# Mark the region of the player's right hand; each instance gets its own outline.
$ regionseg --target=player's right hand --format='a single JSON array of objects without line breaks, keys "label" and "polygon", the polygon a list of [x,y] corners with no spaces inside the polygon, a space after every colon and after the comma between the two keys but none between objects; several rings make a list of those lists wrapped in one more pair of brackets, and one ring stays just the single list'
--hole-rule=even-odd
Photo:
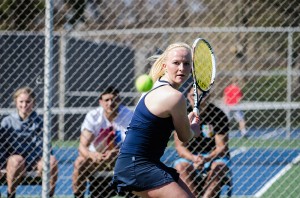
[{"label": "player's right hand", "polygon": [[200,123],[200,119],[198,115],[196,114],[198,113],[192,112],[191,111],[188,115],[189,120],[190,124],[199,124]]}]

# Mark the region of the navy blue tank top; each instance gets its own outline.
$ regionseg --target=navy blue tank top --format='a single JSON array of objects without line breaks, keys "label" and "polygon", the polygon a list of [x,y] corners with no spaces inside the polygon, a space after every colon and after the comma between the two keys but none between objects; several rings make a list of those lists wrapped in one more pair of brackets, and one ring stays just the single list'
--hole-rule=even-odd
[{"label": "navy blue tank top", "polygon": [[[121,150],[121,154],[124,153],[131,154],[148,158],[154,160],[159,160],[164,152],[172,132],[174,129],[172,118],[173,117],[161,118],[151,113],[148,109],[145,104],[145,98],[149,92],[142,96],[136,107],[130,124],[126,133],[126,137],[122,145]],[[161,86],[168,85],[168,82],[160,81],[155,83],[154,87],[151,91]]]}]

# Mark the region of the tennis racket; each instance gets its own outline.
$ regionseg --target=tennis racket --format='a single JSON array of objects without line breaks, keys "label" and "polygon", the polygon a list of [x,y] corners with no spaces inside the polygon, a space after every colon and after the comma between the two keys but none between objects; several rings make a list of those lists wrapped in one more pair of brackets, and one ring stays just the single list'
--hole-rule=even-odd
[{"label": "tennis racket", "polygon": [[[216,67],[215,56],[212,48],[208,41],[202,38],[197,38],[194,42],[192,46],[192,61],[193,59],[192,68],[193,84],[194,92],[194,104],[193,111],[197,113],[198,116],[200,112],[199,108],[199,104],[200,104],[202,99],[207,95],[213,84],[215,79]],[[198,95],[198,87],[202,92],[202,94]]]}]

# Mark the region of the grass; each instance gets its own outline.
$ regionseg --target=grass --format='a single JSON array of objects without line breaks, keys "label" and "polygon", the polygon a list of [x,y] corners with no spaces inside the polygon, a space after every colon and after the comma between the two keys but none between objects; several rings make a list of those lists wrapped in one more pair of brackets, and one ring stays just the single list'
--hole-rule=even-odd
[{"label": "grass", "polygon": [[75,140],[70,140],[72,141],[68,140],[69,141],[55,140],[57,141],[53,141],[52,144],[53,147],[63,148],[76,147],[76,149],[79,145],[79,141]]},{"label": "grass", "polygon": [[263,198],[283,197],[289,197],[294,198],[299,197],[300,193],[300,187],[299,189],[300,180],[300,176],[299,178],[300,172],[300,168],[299,163],[298,165],[294,165],[289,171],[273,184],[268,190],[262,197]]},{"label": "grass", "polygon": [[269,139],[266,140],[262,139],[249,139],[235,138],[231,138],[229,142],[229,147],[231,148],[242,147],[261,148],[274,148],[279,149],[277,148],[290,149],[299,149],[300,141],[299,139],[290,139],[292,140],[284,139],[277,139],[279,140]]}]

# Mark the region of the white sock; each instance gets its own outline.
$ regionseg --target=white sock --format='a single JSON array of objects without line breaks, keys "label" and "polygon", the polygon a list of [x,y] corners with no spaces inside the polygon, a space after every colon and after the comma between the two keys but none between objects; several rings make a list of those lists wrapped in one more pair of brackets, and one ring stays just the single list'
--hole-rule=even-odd
[{"label": "white sock", "polygon": [[242,129],[241,132],[242,135],[246,135],[247,131],[246,129]]}]

